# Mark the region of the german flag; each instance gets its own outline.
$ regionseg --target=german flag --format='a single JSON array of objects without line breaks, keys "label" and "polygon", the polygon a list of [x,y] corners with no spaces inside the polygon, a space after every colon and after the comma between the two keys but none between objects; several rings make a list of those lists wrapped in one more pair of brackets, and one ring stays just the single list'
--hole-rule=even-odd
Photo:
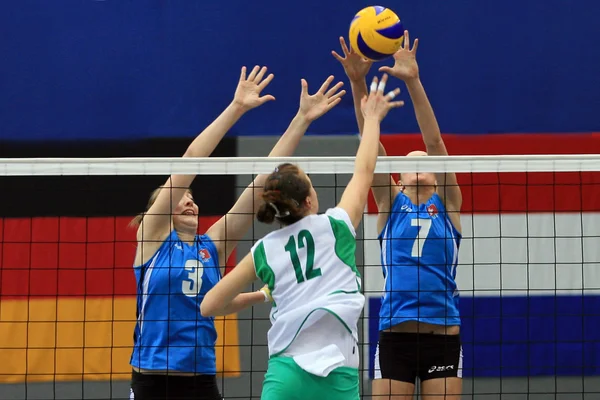
[{"label": "german flag", "polygon": [[[150,193],[167,179],[161,176],[80,176],[74,177],[0,177],[1,198],[0,247],[0,382],[129,379],[131,371],[129,361],[133,340],[136,306],[136,286],[132,267],[135,248],[135,231],[127,226],[133,216],[144,210]],[[122,142],[1,143],[0,157],[146,157],[179,156],[184,152],[191,139]],[[192,190],[200,208],[200,229],[204,230],[225,213],[235,201],[235,176],[199,177],[195,180]],[[216,322],[219,339],[217,346],[217,370],[234,377],[240,370],[237,323],[234,315]],[[236,155],[236,140],[225,139],[215,152],[214,156],[231,157]]]}]

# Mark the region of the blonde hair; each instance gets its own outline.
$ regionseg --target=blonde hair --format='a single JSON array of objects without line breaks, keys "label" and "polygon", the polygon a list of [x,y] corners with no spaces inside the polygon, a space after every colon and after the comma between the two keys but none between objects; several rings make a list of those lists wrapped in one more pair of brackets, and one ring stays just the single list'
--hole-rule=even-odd
[{"label": "blonde hair", "polygon": [[[163,188],[164,187],[160,187],[156,189],[155,189],[151,194],[147,204],[146,209],[144,212],[137,215],[132,219],[128,225],[130,227],[134,228],[138,228],[141,224],[145,215],[155,202],[160,192]],[[191,189],[188,189],[188,192],[191,193]]]}]

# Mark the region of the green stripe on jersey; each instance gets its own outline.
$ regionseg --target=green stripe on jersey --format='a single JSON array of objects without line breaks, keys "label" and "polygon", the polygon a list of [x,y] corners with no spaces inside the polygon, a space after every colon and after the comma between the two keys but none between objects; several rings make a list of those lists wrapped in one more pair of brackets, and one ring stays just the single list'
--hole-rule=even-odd
[{"label": "green stripe on jersey", "polygon": [[307,314],[294,335],[292,339],[282,350],[277,353],[269,357],[271,358],[278,357],[286,351],[290,346],[296,338],[302,329],[304,325],[310,316],[317,311],[323,311],[327,312],[337,319],[350,334],[352,334],[352,330],[350,328],[347,324],[339,315],[325,307],[319,307],[315,308]]},{"label": "green stripe on jersey", "polygon": [[348,227],[345,222],[336,219],[330,216],[328,216],[336,242],[335,243],[335,253],[342,262],[350,267],[359,278],[360,274],[356,266],[356,240],[351,231]]},{"label": "green stripe on jersey", "polygon": [[255,268],[256,272],[258,278],[268,286],[272,293],[273,289],[274,291],[275,279],[274,273],[267,261],[266,252],[264,247],[264,243],[261,241],[259,245],[256,248],[253,255]]},{"label": "green stripe on jersey", "polygon": [[348,291],[340,290],[335,291],[328,294],[330,295],[339,294],[353,294],[360,293],[360,290]]}]

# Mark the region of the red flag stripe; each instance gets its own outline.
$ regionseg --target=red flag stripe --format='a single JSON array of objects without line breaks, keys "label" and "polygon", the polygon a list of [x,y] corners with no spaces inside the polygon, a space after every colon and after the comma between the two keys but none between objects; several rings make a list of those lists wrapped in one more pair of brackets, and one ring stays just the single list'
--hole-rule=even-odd
[{"label": "red flag stripe", "polygon": [[[489,173],[457,174],[463,195],[463,213],[551,212],[599,211],[600,207],[600,166],[598,172],[572,173]],[[513,134],[491,135],[444,135],[444,141],[450,155],[507,155],[530,154],[600,154],[600,133],[584,134]],[[413,150],[425,150],[421,135],[384,135],[381,139],[389,155],[404,155]],[[369,213],[377,213],[377,207],[371,194],[368,206]]]},{"label": "red flag stripe", "polygon": [[[136,288],[132,266],[136,246],[135,231],[127,226],[131,217],[71,218],[64,217],[37,217],[33,218],[14,218],[0,219],[0,292],[3,300],[11,297],[34,296],[120,296],[136,295]],[[200,229],[205,230],[220,217],[202,217],[200,223]],[[229,260],[235,260],[235,253]]]}]

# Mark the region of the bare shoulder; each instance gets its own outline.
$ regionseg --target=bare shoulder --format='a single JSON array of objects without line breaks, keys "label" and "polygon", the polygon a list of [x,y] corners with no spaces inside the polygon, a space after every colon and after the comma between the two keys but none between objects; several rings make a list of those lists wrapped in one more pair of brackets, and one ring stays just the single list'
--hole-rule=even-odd
[{"label": "bare shoulder", "polygon": [[144,237],[141,226],[137,233],[137,245],[135,257],[134,262],[134,266],[140,266],[146,263],[151,260],[163,244],[169,235],[168,231],[159,236],[153,237]]},{"label": "bare shoulder", "polygon": [[382,232],[386,225],[392,210],[394,204],[397,198],[401,192],[401,188],[394,184],[391,188],[389,201],[383,204],[378,204],[377,227],[378,234]]},{"label": "bare shoulder", "polygon": [[461,213],[461,207],[457,206],[450,202],[446,202],[444,205],[446,210],[447,216],[458,232],[462,234],[461,216],[460,211]]},{"label": "bare shoulder", "polygon": [[387,223],[389,216],[389,212],[385,213],[379,213],[377,216],[377,231],[378,235],[381,234],[385,227]]}]

